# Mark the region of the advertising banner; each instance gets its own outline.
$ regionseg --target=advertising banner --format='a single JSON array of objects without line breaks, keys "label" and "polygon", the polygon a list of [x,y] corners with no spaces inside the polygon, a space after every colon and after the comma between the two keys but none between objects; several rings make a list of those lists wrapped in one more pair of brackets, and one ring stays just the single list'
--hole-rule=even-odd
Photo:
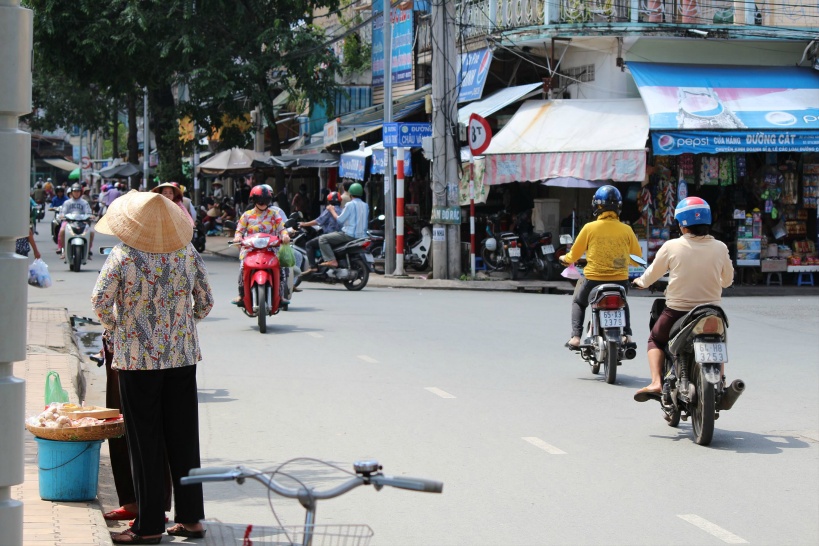
[{"label": "advertising banner", "polygon": [[458,72],[458,84],[460,89],[458,102],[465,102],[477,100],[482,97],[483,88],[487,78],[492,58],[492,50],[488,48],[483,49],[461,54],[460,59],[460,68]]},{"label": "advertising banner", "polygon": [[[414,30],[414,18],[412,8],[404,10],[393,7],[391,11],[392,35],[392,55],[391,59],[392,67],[392,84],[412,81]],[[377,87],[384,87],[384,0],[373,0],[372,5],[372,86]]]},{"label": "advertising banner", "polygon": [[[386,162],[384,149],[373,149],[371,174],[384,174],[386,169]],[[411,151],[410,149],[404,149],[404,176],[412,176]],[[393,166],[394,174],[397,174],[397,163],[395,155],[393,158]]]},{"label": "advertising banner", "polygon": [[339,176],[343,178],[349,178],[363,181],[364,179],[366,160],[366,156],[359,154],[343,154],[340,156],[339,171]]},{"label": "advertising banner", "polygon": [[770,152],[819,152],[819,130],[769,131],[760,131],[652,131],[652,138],[654,155],[677,155],[685,153],[701,154]]}]

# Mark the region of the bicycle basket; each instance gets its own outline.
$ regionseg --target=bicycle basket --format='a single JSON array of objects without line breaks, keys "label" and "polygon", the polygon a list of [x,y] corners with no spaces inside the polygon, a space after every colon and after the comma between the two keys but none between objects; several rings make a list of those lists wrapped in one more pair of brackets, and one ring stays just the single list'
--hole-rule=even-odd
[{"label": "bicycle basket", "polygon": [[[205,537],[205,546],[297,546],[303,544],[305,525],[280,527],[225,523],[214,521],[204,521],[204,525],[207,530]],[[329,524],[308,526],[313,530],[313,546],[367,546],[373,535],[372,529],[367,524]]]}]

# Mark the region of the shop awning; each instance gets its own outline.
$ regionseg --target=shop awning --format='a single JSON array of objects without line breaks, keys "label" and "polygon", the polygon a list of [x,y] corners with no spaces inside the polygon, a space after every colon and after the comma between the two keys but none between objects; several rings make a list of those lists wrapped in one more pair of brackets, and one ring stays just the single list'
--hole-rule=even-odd
[{"label": "shop awning", "polygon": [[79,168],[79,165],[69,161],[63,159],[57,158],[43,158],[43,161],[48,164],[59,169],[70,172],[75,169]]},{"label": "shop awning", "polygon": [[[265,166],[274,166],[287,167],[295,169],[302,168],[326,168],[337,167],[339,164],[339,158],[338,154],[330,153],[320,153],[293,155],[272,156],[263,162]],[[261,166],[262,162],[253,162]]]},{"label": "shop awning", "polygon": [[548,101],[536,100],[526,101],[502,130],[495,135],[485,153],[486,159],[485,182],[489,184],[543,180],[560,177],[570,177],[590,180],[643,181],[645,176],[646,158],[645,149],[649,131],[648,117],[641,99],[619,99],[615,100],[560,100]]},{"label": "shop awning", "polygon": [[[356,139],[367,134],[381,129],[384,121],[384,111],[383,104],[339,116],[338,138],[336,144]],[[393,101],[393,121],[399,121],[423,109],[426,95],[431,94],[431,85],[426,85],[420,89]],[[329,147],[324,142],[323,133],[317,133],[310,136],[309,143],[290,149],[293,154],[312,153],[321,151]]]},{"label": "shop awning", "polygon": [[637,85],[649,116],[654,154],[677,155],[682,153],[807,152],[819,152],[819,74],[810,68],[798,67],[701,65],[629,62],[628,66]]},{"label": "shop awning", "polygon": [[365,177],[365,170],[367,158],[371,157],[374,149],[376,145],[361,147],[360,149],[345,153],[340,156],[339,173],[339,177],[343,178],[347,178],[364,181]]},{"label": "shop awning", "polygon": [[464,124],[468,123],[470,115],[475,113],[483,117],[489,116],[505,107],[538,93],[542,89],[543,83],[536,83],[516,86],[503,89],[479,101],[470,103],[460,108],[458,112],[459,123]]}]

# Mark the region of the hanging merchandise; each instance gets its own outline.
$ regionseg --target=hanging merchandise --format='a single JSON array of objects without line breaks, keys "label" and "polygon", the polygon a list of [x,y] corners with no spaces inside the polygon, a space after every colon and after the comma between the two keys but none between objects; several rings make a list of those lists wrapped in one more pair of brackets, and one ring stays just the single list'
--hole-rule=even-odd
[{"label": "hanging merchandise", "polygon": [[679,156],[678,162],[679,170],[681,177],[689,177],[694,175],[695,171],[694,154],[687,153]]},{"label": "hanging merchandise", "polygon": [[675,200],[676,190],[673,183],[669,182],[664,191],[663,198],[664,204],[663,219],[663,225],[668,226],[673,226],[675,221],[675,210],[676,204]]},{"label": "hanging merchandise", "polygon": [[649,225],[651,222],[651,217],[654,213],[654,201],[648,186],[644,186],[640,191],[638,198],[638,206],[642,217],[637,222],[643,225]]},{"label": "hanging merchandise", "polygon": [[736,156],[737,164],[737,168],[736,173],[738,177],[743,178],[748,175],[747,174],[746,157],[743,155]]},{"label": "hanging merchandise", "polygon": [[803,208],[816,209],[817,207],[817,198],[819,198],[819,164],[803,164]]}]

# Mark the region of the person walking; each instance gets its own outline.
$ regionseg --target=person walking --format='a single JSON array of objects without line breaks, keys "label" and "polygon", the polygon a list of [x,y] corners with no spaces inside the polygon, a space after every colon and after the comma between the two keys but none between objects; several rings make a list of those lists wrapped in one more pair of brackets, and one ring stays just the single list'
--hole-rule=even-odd
[{"label": "person walking", "polygon": [[[113,248],[101,271],[91,296],[91,304],[102,325],[112,332],[114,354],[112,367],[118,370],[120,391],[128,447],[136,489],[137,517],[129,530],[111,535],[114,544],[159,544],[164,533],[190,538],[203,538],[204,503],[201,485],[180,487],[180,479],[200,465],[198,405],[196,378],[197,362],[202,360],[195,323],[208,315],[214,302],[204,262],[190,243],[193,229],[185,214],[175,203],[159,194],[148,192],[132,192],[117,199],[97,226],[99,232],[117,236],[122,242]],[[175,525],[165,530],[163,469],[167,463],[170,467],[174,493]]]}]

